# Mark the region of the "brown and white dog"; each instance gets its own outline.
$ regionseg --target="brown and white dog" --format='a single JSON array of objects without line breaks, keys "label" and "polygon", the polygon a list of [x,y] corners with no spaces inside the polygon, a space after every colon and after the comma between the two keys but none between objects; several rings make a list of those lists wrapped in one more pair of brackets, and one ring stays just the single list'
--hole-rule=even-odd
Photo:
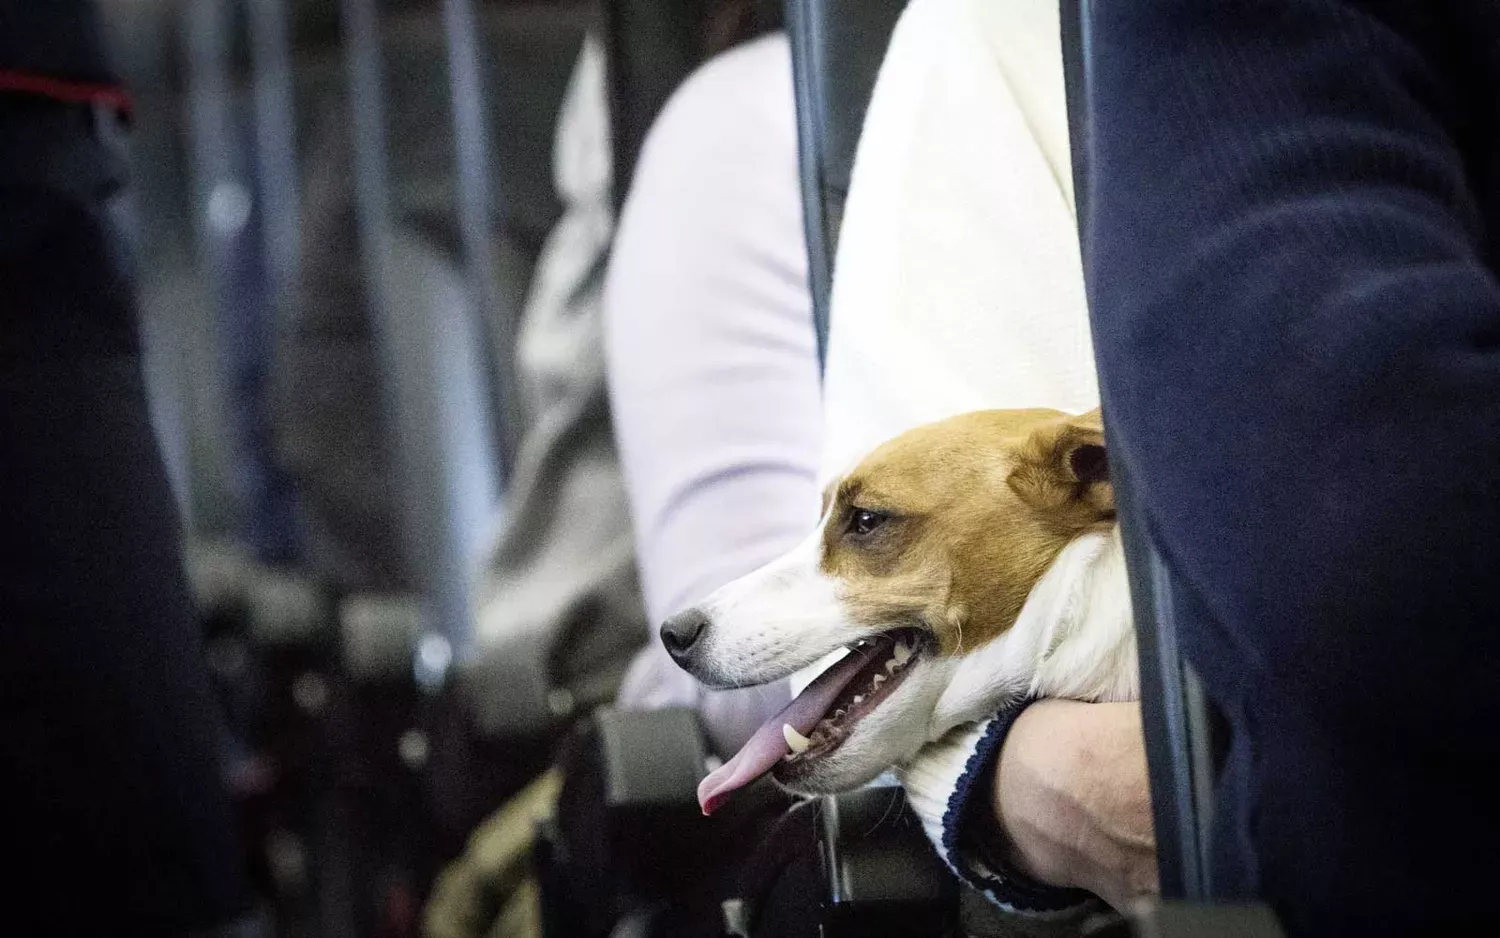
[{"label": "brown and white dog", "polygon": [[841,648],[849,650],[699,787],[700,804],[708,814],[736,789],[768,771],[792,791],[816,795],[849,790],[906,761],[954,727],[992,715],[1006,703],[1028,695],[1123,701],[1137,695],[1136,650],[1102,427],[1097,411],[1077,418],[1046,409],[973,412],[909,431],[879,447],[827,490],[818,529],[786,555],[728,585],[662,625],[661,637],[677,663],[712,688],[744,687],[782,679]]}]

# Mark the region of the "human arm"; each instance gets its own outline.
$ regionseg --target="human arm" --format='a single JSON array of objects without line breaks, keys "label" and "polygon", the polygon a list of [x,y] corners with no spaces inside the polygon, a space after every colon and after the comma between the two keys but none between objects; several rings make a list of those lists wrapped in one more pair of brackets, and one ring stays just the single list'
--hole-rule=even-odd
[{"label": "human arm", "polygon": [[1037,917],[1071,916],[1090,908],[1090,892],[1114,904],[1155,892],[1155,854],[1138,703],[1089,704],[1063,700],[1043,700],[1007,709],[991,720],[959,728],[924,749],[900,771],[911,804],[940,854],[956,873],[1004,908]]},{"label": "human arm", "polygon": [[970,817],[970,824],[994,824],[995,845],[1012,868],[1036,880],[1058,886],[1083,888],[1121,909],[1129,900],[1157,893],[1156,852],[1139,703],[1089,704],[1066,700],[1043,700],[1025,708],[1003,742],[988,798],[974,807],[991,817]]}]

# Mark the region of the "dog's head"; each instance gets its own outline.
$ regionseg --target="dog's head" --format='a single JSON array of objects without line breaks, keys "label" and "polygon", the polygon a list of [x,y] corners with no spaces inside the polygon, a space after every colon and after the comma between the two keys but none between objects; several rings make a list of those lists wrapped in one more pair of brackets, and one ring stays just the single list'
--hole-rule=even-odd
[{"label": "dog's head", "polygon": [[[827,490],[818,529],[789,554],[711,594],[702,604],[676,615],[661,628],[662,639],[676,661],[705,684],[721,689],[779,680],[843,647],[852,651],[811,685],[783,714],[785,739],[772,759],[777,779],[797,791],[820,793],[854,788],[910,754],[947,726],[935,725],[939,702],[963,658],[992,643],[1012,627],[1032,590],[1071,541],[1112,524],[1114,508],[1099,414],[1071,417],[1048,409],[975,412],[909,431],[878,448]],[[765,738],[754,768],[761,767],[776,740]]]}]

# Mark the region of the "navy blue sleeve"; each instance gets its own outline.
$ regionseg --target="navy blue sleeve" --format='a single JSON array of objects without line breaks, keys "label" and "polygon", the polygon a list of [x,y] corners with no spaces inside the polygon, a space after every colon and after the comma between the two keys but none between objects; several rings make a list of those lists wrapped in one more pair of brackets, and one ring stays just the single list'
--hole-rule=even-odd
[{"label": "navy blue sleeve", "polygon": [[1006,858],[1006,838],[994,816],[989,798],[1003,745],[1020,714],[1035,700],[1027,699],[1000,711],[987,725],[955,786],[942,822],[941,854],[960,878],[1000,907],[1034,918],[1071,918],[1097,909],[1098,903],[1092,894],[1080,889],[1054,886],[1040,882],[1014,868]]},{"label": "navy blue sleeve", "polygon": [[1346,0],[1137,0],[1096,4],[1092,54],[1094,194],[1087,269],[1107,418],[1152,536],[1202,610],[1181,639],[1233,727],[1245,783],[1219,814],[1255,856],[1244,888],[1272,895],[1294,932],[1332,934],[1355,920],[1389,929],[1443,917],[1497,870],[1489,849],[1500,826],[1486,766],[1500,761],[1495,715],[1500,659],[1500,296],[1493,265],[1495,158],[1495,74],[1486,80],[1469,51],[1488,49],[1493,72],[1498,38],[1465,36],[1450,22],[1460,0],[1408,3]]}]

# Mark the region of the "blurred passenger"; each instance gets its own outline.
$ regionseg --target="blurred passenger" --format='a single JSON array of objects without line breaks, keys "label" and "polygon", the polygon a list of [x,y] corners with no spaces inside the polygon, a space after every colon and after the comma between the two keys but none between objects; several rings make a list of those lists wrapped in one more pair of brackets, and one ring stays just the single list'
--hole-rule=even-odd
[{"label": "blurred passenger", "polygon": [[[611,153],[603,46],[589,37],[580,53],[557,125],[553,176],[565,213],[548,238],[528,297],[516,354],[529,419],[515,478],[487,564],[479,627],[482,652],[471,676],[481,721],[506,729],[540,726],[533,715],[496,712],[509,705],[494,688],[565,692],[562,709],[581,713],[613,696],[624,665],[650,634],[636,581],[636,548],[621,468],[630,475],[629,457],[616,449],[612,423],[621,420],[620,397],[605,394],[605,344],[613,346],[618,322],[606,309],[606,261],[651,247],[628,205],[616,244]],[[806,486],[811,484],[816,425],[816,374],[796,180],[789,60],[784,39],[773,42],[769,70],[764,53],[756,53],[748,74],[742,64],[732,80],[702,78],[723,68],[715,62],[685,84],[677,96],[699,101],[690,113],[670,104],[658,123],[673,122],[668,144],[648,143],[635,174],[656,194],[670,177],[663,155],[689,146],[699,155],[695,134],[722,135],[722,127],[691,129],[681,123],[730,91],[753,101],[766,93],[753,82],[769,80],[785,100],[750,108],[758,130],[773,124],[775,141],[764,148],[775,166],[775,221],[762,227],[786,242],[773,245],[772,272],[786,294],[766,316],[769,330],[788,328],[796,362],[805,370],[798,422],[814,431],[812,446],[799,447]],[[550,812],[558,790],[557,773],[546,773],[476,830],[463,856],[443,871],[423,916],[428,938],[462,938],[469,935],[524,936],[540,933],[537,891],[530,875],[528,849],[536,818]],[[766,31],[775,20],[770,3],[730,1],[706,4],[702,41],[711,52]],[[638,663],[624,702],[636,706],[693,705],[699,699],[692,681],[666,659],[668,670],[654,672]],[[706,160],[693,166],[706,182],[693,190],[703,199],[723,200],[728,180]],[[721,264],[732,270],[747,259],[725,245]],[[719,217],[721,239],[733,218]],[[655,371],[654,358],[631,363]],[[756,200],[741,195],[734,205],[754,205]],[[750,694],[751,707],[767,695]],[[646,416],[627,406],[629,417]]]},{"label": "blurred passenger", "polygon": [[81,0],[0,0],[0,518],[0,824],[11,859],[0,882],[0,932],[26,936],[219,934],[248,910],[249,900],[217,758],[218,728],[195,617],[184,576],[175,507],[150,424],[129,272],[110,201],[123,185],[123,165],[112,138],[130,104],[105,60],[93,6]]},{"label": "blurred passenger", "polygon": [[1117,461],[1127,468],[1146,527],[1172,568],[1179,642],[1230,727],[1226,768],[1217,788],[1209,876],[1217,898],[1264,896],[1292,936],[1490,934],[1500,808],[1495,792],[1500,602],[1495,586],[1500,526],[1500,7],[1491,0],[1282,0],[1209,6],[1168,0],[1094,5],[1091,99],[1095,164],[1089,279]]},{"label": "blurred passenger", "polygon": [[489,732],[534,735],[613,699],[627,664],[646,637],[624,486],[614,442],[606,388],[601,303],[605,267],[614,231],[611,147],[603,47],[592,35],[583,42],[558,120],[553,151],[553,179],[564,213],[547,237],[527,297],[514,357],[526,425],[515,469],[500,514],[501,522],[486,559],[476,637],[481,651],[471,676],[479,719]]},{"label": "blurred passenger", "polygon": [[[796,122],[787,36],[775,33],[726,52],[695,73],[669,101],[646,140],[622,217],[605,287],[604,309],[611,401],[633,518],[643,592],[651,622],[658,622],[780,554],[806,535],[817,516],[816,464],[821,442],[820,396],[797,165]],[[729,756],[790,697],[786,684],[735,691],[708,691],[675,664],[654,639],[637,659],[620,694],[625,707],[689,706],[699,710],[716,752]]]},{"label": "blurred passenger", "polygon": [[[613,698],[627,663],[646,637],[625,503],[608,416],[598,298],[613,229],[610,151],[602,50],[596,40],[586,40],[566,87],[539,63],[579,48],[550,38],[533,50],[524,98],[563,99],[553,132],[549,176],[534,180],[514,169],[503,182],[548,193],[508,192],[491,237],[502,288],[523,304],[516,348],[496,365],[515,368],[521,443],[484,557],[476,597],[475,654],[466,677],[481,731],[489,736],[543,737],[573,717]],[[299,302],[279,328],[274,394],[278,455],[299,481],[313,564],[345,590],[389,592],[411,588],[414,579],[401,540],[400,503],[388,482],[393,468],[369,294],[361,259],[357,201],[348,170],[353,157],[347,100],[330,93],[318,102],[306,167]],[[450,218],[454,167],[451,135],[397,133],[391,146],[396,268],[391,277],[428,296],[456,295],[461,283]],[[411,60],[389,97],[393,127],[415,127],[449,108],[441,58]],[[506,126],[508,151],[536,145],[529,108]],[[531,266],[527,257],[554,190],[562,210]],[[504,301],[492,317],[512,316],[514,308]]]},{"label": "blurred passenger", "polygon": [[[839,474],[875,445],[914,426],[976,409],[1046,407],[1077,413],[1099,406],[1080,263],[1056,0],[985,3],[974,0],[912,0],[895,29],[866,115],[842,226],[832,293],[829,355],[825,387],[826,439],[820,474],[826,480]],[[928,748],[901,773],[908,795],[940,853],[962,876],[1005,908],[1033,913],[1085,912],[1089,890],[1117,904],[1155,889],[1155,854],[1138,705],[1044,701],[959,730]]]},{"label": "blurred passenger", "polygon": [[[579,51],[557,120],[552,155],[553,182],[564,211],[543,245],[525,304],[515,357],[525,425],[517,463],[485,565],[479,596],[476,660],[466,678],[473,707],[484,733],[535,736],[612,698],[625,666],[646,635],[624,497],[606,397],[600,304],[604,269],[614,231],[612,171],[603,47],[589,35]],[[541,935],[539,892],[531,867],[531,845],[537,821],[553,813],[561,782],[559,771],[544,773],[474,830],[465,852],[438,877],[422,918],[425,938],[528,938]]]}]

